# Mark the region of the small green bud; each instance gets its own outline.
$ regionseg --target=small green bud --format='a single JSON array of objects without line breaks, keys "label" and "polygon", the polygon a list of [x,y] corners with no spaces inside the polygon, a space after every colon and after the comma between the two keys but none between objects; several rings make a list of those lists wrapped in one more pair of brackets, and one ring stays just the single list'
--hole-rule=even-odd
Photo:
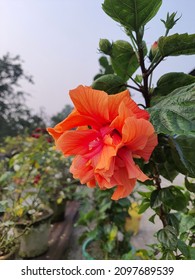
[{"label": "small green bud", "polygon": [[158,42],[156,41],[152,44],[149,54],[149,56],[148,56],[151,62],[155,59],[156,60],[154,61],[155,63],[160,56],[160,52],[158,55],[159,50],[158,46]]},{"label": "small green bud", "polygon": [[175,17],[177,13],[176,12],[172,13],[170,16],[168,12],[167,15],[166,21],[161,19],[161,20],[164,24],[167,30],[169,30],[173,28],[173,27],[176,23],[181,17],[181,15],[179,18],[175,19]]},{"label": "small green bud", "polygon": [[99,44],[100,51],[108,55],[111,55],[112,48],[112,44],[108,41],[110,40],[104,39],[100,39]]}]

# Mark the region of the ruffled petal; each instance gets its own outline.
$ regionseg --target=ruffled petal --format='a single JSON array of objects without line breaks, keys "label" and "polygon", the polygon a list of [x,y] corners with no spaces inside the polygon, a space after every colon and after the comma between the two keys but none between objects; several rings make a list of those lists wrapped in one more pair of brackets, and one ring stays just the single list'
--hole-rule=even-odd
[{"label": "ruffled petal", "polygon": [[80,126],[90,126],[94,127],[97,126],[97,120],[89,116],[82,116],[78,111],[74,109],[69,115],[68,117],[59,123],[53,128],[47,128],[47,130],[52,137],[56,140],[66,131],[71,129],[76,128]]},{"label": "ruffled petal", "polygon": [[123,148],[119,151],[118,156],[123,162],[127,172],[128,178],[129,179],[137,179],[143,182],[149,179],[141,170],[138,165],[137,166],[133,160],[133,159],[131,151],[130,152],[127,148]]},{"label": "ruffled petal", "polygon": [[[151,123],[150,122],[143,119],[137,119],[133,117],[131,117],[126,119],[122,130],[122,140],[125,146],[127,146],[132,152],[142,150],[146,147],[149,137],[155,134],[154,129]],[[154,144],[157,142],[153,142]],[[154,145],[153,148],[155,147]]]},{"label": "ruffled petal", "polygon": [[130,92],[127,90],[124,91],[117,94],[111,95],[108,96],[108,101],[109,117],[110,121],[114,120],[117,117],[120,104],[125,100],[128,99],[126,100],[130,99]]},{"label": "ruffled petal", "polygon": [[148,161],[154,149],[154,147],[156,147],[158,143],[157,136],[156,134],[152,134],[152,135],[148,137],[146,145],[144,148],[145,149],[135,151],[135,155],[141,156],[145,161]]},{"label": "ruffled petal", "polygon": [[100,127],[103,125],[107,124],[109,121],[108,100],[108,95],[103,91],[95,90],[90,87],[89,87],[80,86],[73,90],[70,90],[70,96],[75,106],[75,107],[80,114],[82,116],[86,116],[91,118],[94,120],[96,127]]},{"label": "ruffled petal", "polygon": [[122,130],[126,119],[129,117],[134,117],[135,119],[133,112],[126,106],[125,102],[122,101],[118,109],[118,116],[111,122],[110,127],[114,129],[114,128],[121,134],[122,134]]},{"label": "ruffled petal", "polygon": [[126,197],[130,194],[131,194],[134,188],[136,183],[136,179],[130,179],[128,178],[128,174],[125,168],[120,168],[122,169],[118,169],[118,171],[115,175],[115,179],[118,181],[120,181],[120,184],[118,184],[111,198],[114,200],[117,200]]},{"label": "ruffled petal", "polygon": [[137,119],[143,118],[141,119],[149,120],[150,115],[149,114],[147,111],[139,108],[135,101],[130,98],[128,99],[126,99],[125,102],[126,106],[133,112]]},{"label": "ruffled petal", "polygon": [[67,131],[62,134],[58,139],[56,142],[56,147],[63,152],[63,154],[67,156],[72,155],[85,155],[90,152],[90,142],[94,141],[100,134],[99,132],[95,130],[90,129],[88,130],[79,130]]},{"label": "ruffled petal", "polygon": [[76,179],[80,179],[81,184],[86,184],[86,183],[90,184],[91,187],[92,185],[92,181],[94,184],[94,174],[93,169],[90,164],[88,160],[83,157],[79,155],[75,157],[70,168],[70,172],[72,173],[74,178]]}]

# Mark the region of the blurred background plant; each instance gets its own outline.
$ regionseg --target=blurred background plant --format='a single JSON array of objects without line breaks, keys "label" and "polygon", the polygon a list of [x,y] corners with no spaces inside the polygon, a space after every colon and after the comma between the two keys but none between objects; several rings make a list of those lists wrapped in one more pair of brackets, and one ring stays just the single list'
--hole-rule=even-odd
[{"label": "blurred background plant", "polygon": [[25,102],[29,94],[21,90],[20,83],[23,80],[33,84],[33,80],[31,76],[25,74],[23,68],[22,63],[23,63],[19,56],[13,57],[8,53],[1,58],[0,59],[0,139],[7,136],[15,136],[25,132],[26,131],[31,131],[37,127],[41,126],[45,126],[44,112],[42,112],[39,114],[34,114],[31,109],[27,106]]},{"label": "blurred background plant", "polygon": [[71,158],[65,158],[57,151],[54,148],[50,138],[44,129],[39,128],[34,131],[30,137],[24,136],[10,137],[6,138],[4,144],[1,144],[0,150],[1,156],[1,174],[0,178],[1,194],[2,198],[6,199],[8,207],[7,207],[6,212],[13,216],[15,220],[19,219],[25,216],[29,218],[34,218],[35,214],[43,204],[50,205],[50,200],[55,200],[57,204],[61,204],[64,199],[71,200],[75,191],[69,188],[70,185],[74,185],[78,182],[74,181],[69,171],[69,167],[71,163]]},{"label": "blurred background plant", "polygon": [[84,230],[82,234],[79,239],[80,244],[83,244],[83,248],[90,243],[89,246],[93,247],[91,254],[96,258],[111,259],[119,259],[123,258],[125,254],[133,255],[132,247],[130,242],[130,238],[134,232],[134,227],[128,228],[128,219],[131,218],[129,213],[131,202],[129,198],[122,199],[118,201],[110,200],[111,191],[107,190],[103,191],[97,188],[90,191],[84,191],[84,194],[79,194],[79,200],[81,204],[81,208],[79,214],[79,218],[75,226],[82,226]]}]

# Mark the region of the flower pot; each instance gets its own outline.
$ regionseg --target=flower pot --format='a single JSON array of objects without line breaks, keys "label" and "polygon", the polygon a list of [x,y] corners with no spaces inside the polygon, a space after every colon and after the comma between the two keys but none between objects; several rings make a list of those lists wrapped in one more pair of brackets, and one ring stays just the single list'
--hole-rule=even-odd
[{"label": "flower pot", "polygon": [[111,255],[110,256],[104,252],[102,250],[100,247],[100,241],[93,238],[89,238],[83,243],[82,247],[82,251],[83,257],[87,260],[96,260],[111,259],[115,260],[118,259],[122,259],[120,258],[124,256],[122,255],[131,252],[132,256],[135,254],[135,249],[129,242],[129,244],[126,249],[127,251],[125,252],[121,255],[117,254]]},{"label": "flower pot", "polygon": [[66,202],[65,198],[60,204],[55,200],[50,200],[50,201],[49,205],[52,210],[53,210],[53,214],[51,219],[51,223],[59,222],[64,220],[65,212]]},{"label": "flower pot", "polygon": [[[21,235],[19,238],[19,251],[18,253],[19,257],[24,258],[31,258],[39,256],[46,252],[48,249],[48,242],[50,229],[51,219],[53,213],[52,209],[47,209],[47,213],[38,219],[34,222],[28,225],[27,223],[17,223],[16,228],[16,233],[17,235]],[[21,233],[24,232],[24,234]]]},{"label": "flower pot", "polygon": [[96,260],[88,253],[87,249],[89,246],[94,240],[93,238],[89,238],[83,243],[82,248],[82,253],[85,259],[88,260]]}]

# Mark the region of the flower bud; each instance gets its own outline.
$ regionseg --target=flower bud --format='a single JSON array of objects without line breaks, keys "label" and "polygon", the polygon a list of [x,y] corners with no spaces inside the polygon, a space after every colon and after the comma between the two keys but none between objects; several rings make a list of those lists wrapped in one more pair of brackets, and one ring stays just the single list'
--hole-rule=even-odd
[{"label": "flower bud", "polygon": [[148,56],[151,62],[154,60],[155,57],[155,61],[154,62],[159,58],[160,54],[158,55],[159,50],[158,46],[158,42],[156,40],[151,47],[149,54],[149,56]]},{"label": "flower bud", "polygon": [[110,40],[104,39],[100,39],[99,44],[100,51],[108,55],[112,54],[111,53],[112,47],[112,44],[108,41]]},{"label": "flower bud", "polygon": [[161,20],[164,24],[167,30],[169,30],[173,28],[173,27],[176,23],[181,17],[181,15],[179,18],[175,19],[175,17],[177,13],[176,12],[172,13],[170,16],[168,12],[167,15],[166,21],[161,19]]}]

